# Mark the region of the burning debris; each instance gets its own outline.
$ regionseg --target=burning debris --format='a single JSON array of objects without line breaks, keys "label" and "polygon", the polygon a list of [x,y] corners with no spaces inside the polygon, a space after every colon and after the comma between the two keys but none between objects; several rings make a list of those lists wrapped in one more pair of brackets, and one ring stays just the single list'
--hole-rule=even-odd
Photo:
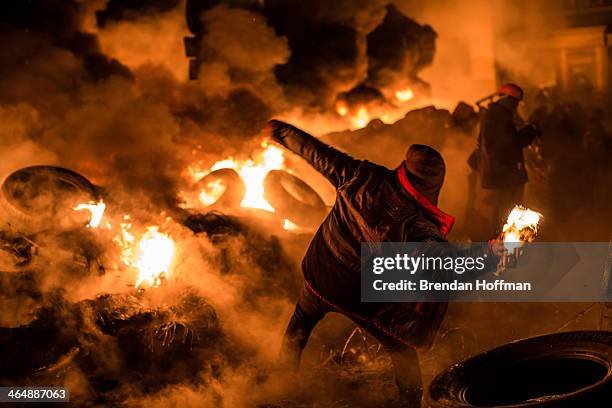
[{"label": "burning debris", "polygon": [[[100,199],[77,204],[66,201],[67,209],[78,215],[88,215],[62,234],[70,238],[65,244],[76,253],[85,250],[87,262],[99,262],[99,276],[118,275],[117,283],[130,281],[131,290],[115,285],[117,292],[79,301],[68,300],[61,286],[44,287],[43,282],[55,274],[55,279],[66,267],[55,262],[52,270],[46,265],[36,265],[40,250],[52,242],[57,242],[59,235],[25,235],[2,233],[2,259],[7,265],[0,274],[3,283],[0,295],[30,306],[32,315],[17,325],[1,328],[0,355],[13,354],[3,360],[2,369],[4,383],[28,384],[43,381],[64,383],[77,374],[85,378],[96,397],[120,402],[127,397],[120,385],[125,382],[141,392],[157,390],[171,383],[198,380],[204,366],[214,366],[225,360],[224,343],[215,309],[203,298],[190,291],[179,296],[172,295],[185,284],[177,285],[174,268],[177,254],[185,238],[177,223],[167,216],[159,225],[148,225],[128,215],[114,215],[120,210]],[[210,213],[198,216],[194,214],[183,220],[195,233],[205,232],[213,246],[219,258],[210,260],[219,266],[219,272],[227,274],[244,274],[242,258],[265,271],[273,264],[278,271],[292,270],[278,242],[255,230],[242,221],[223,222],[229,217]],[[245,295],[251,293],[250,299],[264,287],[266,296],[298,289],[287,281],[282,287],[277,285],[278,277],[269,274],[243,288]],[[247,251],[236,257],[232,255],[242,240]],[[78,394],[78,389],[73,399],[85,401],[92,396]],[[87,269],[85,264],[74,261],[73,270]],[[87,277],[81,274],[71,275],[82,282]],[[15,272],[7,272],[9,265]],[[27,208],[27,199],[21,203]]]},{"label": "burning debris", "polygon": [[[259,151],[255,152],[254,158],[239,160],[231,158],[215,162],[208,171],[203,170],[196,165],[188,167],[188,174],[192,182],[197,184],[207,176],[213,172],[225,169],[235,170],[244,184],[245,190],[239,205],[242,207],[258,209],[274,213],[274,208],[264,199],[264,192],[263,181],[270,170],[284,169],[284,152],[276,146],[263,142]],[[200,205],[208,207],[218,201],[228,188],[226,184],[232,183],[218,178],[205,184],[198,195]],[[186,206],[194,206],[194,203],[186,203]]]},{"label": "burning debris", "polygon": [[128,221],[121,224],[121,233],[116,236],[113,240],[121,249],[121,259],[125,265],[136,270],[139,275],[134,286],[138,288],[145,283],[147,287],[157,287],[161,284],[161,280],[168,278],[175,251],[175,243],[168,235],[159,231],[159,226],[148,226],[140,238],[136,239],[130,231],[132,225]]},{"label": "burning debris", "polygon": [[231,158],[215,162],[208,170],[202,170],[199,165],[189,166],[186,173],[195,192],[182,191],[178,194],[184,201],[182,208],[208,209],[217,208],[223,211],[232,211],[238,207],[264,211],[282,216],[282,228],[288,231],[296,231],[301,228],[307,229],[317,225],[327,212],[324,202],[312,188],[295,176],[286,168],[283,150],[276,146],[263,142],[252,158],[242,159]]},{"label": "burning debris", "polygon": [[516,248],[520,248],[524,243],[533,241],[537,235],[539,227],[539,224],[542,218],[542,214],[524,207],[520,205],[516,205],[512,210],[508,216],[508,218],[502,229],[502,234],[505,245],[508,250],[512,250]]},{"label": "burning debris", "polygon": [[542,218],[542,214],[524,207],[520,205],[516,205],[509,214],[506,222],[503,227],[501,235],[506,252],[501,258],[496,273],[498,276],[508,268],[516,266],[518,259],[522,253],[522,249],[525,243],[533,242],[537,235],[539,228],[539,224]]}]

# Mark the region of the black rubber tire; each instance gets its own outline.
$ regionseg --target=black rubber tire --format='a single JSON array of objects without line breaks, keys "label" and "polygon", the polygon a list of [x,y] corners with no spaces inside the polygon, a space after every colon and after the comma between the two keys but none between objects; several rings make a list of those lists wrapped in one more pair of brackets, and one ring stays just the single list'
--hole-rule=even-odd
[{"label": "black rubber tire", "polygon": [[322,199],[314,189],[297,177],[281,170],[271,170],[264,179],[264,197],[275,210],[280,217],[288,219],[296,225],[307,228],[313,228],[318,226],[326,215],[328,211]]},{"label": "black rubber tire", "polygon": [[[73,171],[65,168],[54,166],[30,166],[15,171],[4,178],[0,184],[0,218],[1,222],[0,229],[8,228],[24,233],[33,233],[53,226],[54,218],[59,208],[66,199],[70,198],[80,202],[86,202],[98,199],[98,194],[95,186],[84,177]],[[51,200],[46,200],[36,201],[46,195]]]},{"label": "black rubber tire", "polygon": [[453,365],[438,375],[432,382],[426,396],[429,407],[438,408],[502,407],[507,408],[546,407],[594,407],[607,406],[612,398],[612,332],[602,331],[578,331],[551,334],[512,342],[480,354]]},{"label": "black rubber tire", "polygon": [[195,184],[195,188],[199,191],[207,187],[209,183],[219,180],[225,186],[225,190],[219,198],[213,203],[207,207],[219,206],[220,207],[232,208],[239,207],[244,197],[246,191],[246,187],[244,182],[238,173],[234,169],[226,168],[213,171],[202,178]]}]

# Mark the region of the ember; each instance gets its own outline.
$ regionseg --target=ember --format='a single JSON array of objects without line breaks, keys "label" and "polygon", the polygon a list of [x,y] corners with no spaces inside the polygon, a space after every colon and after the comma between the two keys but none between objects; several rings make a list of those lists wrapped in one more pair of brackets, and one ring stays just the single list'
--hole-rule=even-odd
[{"label": "ember", "polygon": [[413,92],[410,88],[405,88],[407,89],[402,89],[395,92],[395,95],[399,102],[406,102],[410,100],[414,97],[414,93]]}]

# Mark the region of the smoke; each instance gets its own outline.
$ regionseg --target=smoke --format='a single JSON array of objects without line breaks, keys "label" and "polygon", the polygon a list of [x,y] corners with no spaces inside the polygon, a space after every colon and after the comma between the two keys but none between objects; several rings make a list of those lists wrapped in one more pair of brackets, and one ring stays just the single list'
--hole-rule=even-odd
[{"label": "smoke", "polygon": [[419,21],[425,21],[435,27],[438,37],[436,53],[433,63],[422,72],[422,76],[431,86],[431,100],[439,106],[451,107],[461,100],[471,103],[495,91],[499,85],[498,81],[519,83],[525,89],[553,85],[557,55],[549,46],[553,40],[552,33],[561,26],[564,18],[563,12],[559,6],[549,3],[498,0],[494,2],[481,0],[466,2],[439,0],[420,3],[399,0],[395,4],[407,15]]},{"label": "smoke", "polygon": [[[0,140],[2,176],[29,164],[53,164],[71,168],[104,188],[112,217],[130,213],[143,224],[164,218],[177,204],[177,193],[187,185],[182,175],[186,167],[200,159],[207,163],[249,152],[260,142],[258,135],[267,120],[278,115],[296,118],[305,129],[322,135],[335,128],[348,128],[348,120],[336,113],[336,103],[343,100],[356,107],[376,103],[387,109],[407,110],[393,97],[397,89],[412,88],[420,101],[474,99],[492,90],[494,61],[487,52],[498,30],[485,24],[480,8],[448,2],[428,3],[420,8],[406,2],[367,0],[318,1],[209,2],[191,17],[198,27],[198,81],[187,81],[188,60],[184,54],[183,37],[187,35],[182,1],[62,0],[15,2],[0,17],[0,42],[12,45],[0,49]],[[221,238],[194,233],[175,223],[171,234],[178,243],[176,272],[165,290],[146,292],[146,307],[162,308],[175,303],[187,289],[209,301],[216,310],[224,336],[214,357],[197,357],[201,372],[189,382],[153,387],[148,395],[124,385],[118,394],[127,405],[247,406],[292,395],[300,400],[333,399],[338,385],[327,378],[275,376],[270,368],[300,285],[299,261],[310,237],[274,239],[268,230],[256,231],[247,220],[245,229]],[[418,119],[411,116],[391,127],[377,121],[357,132],[325,136],[352,154],[393,167],[400,162],[409,143],[427,143],[443,151],[449,170],[440,206],[455,215],[462,214],[467,168],[464,164],[475,139],[459,131],[448,129],[449,112],[435,109]],[[15,293],[1,293],[2,326],[12,327],[27,323],[33,309],[52,301],[49,292],[60,291],[64,301],[81,302],[102,293],[133,294],[133,282],[108,271],[101,276],[94,268],[84,275],[74,264],[72,249],[88,246],[112,253],[111,236],[40,237],[43,274],[34,283],[47,294],[41,299],[26,301]],[[123,358],[111,337],[99,332],[90,317],[66,325],[68,330],[83,332],[79,342],[87,347],[105,375],[116,374]],[[88,374],[71,367],[64,377],[77,399],[96,398]],[[519,74],[531,72],[537,61],[522,64],[526,50],[506,47],[499,65]],[[289,154],[288,164],[333,202],[334,192],[324,180]],[[335,321],[326,326],[343,335],[351,324]],[[317,343],[316,332],[314,341],[318,346],[341,345],[339,338]],[[524,29],[523,25],[505,26],[504,35]],[[362,396],[364,405],[382,406]],[[310,353],[316,355],[322,350],[313,345]],[[508,4],[508,17],[517,9]]]},{"label": "smoke", "polygon": [[[159,219],[161,211],[175,208],[184,169],[196,158],[193,153],[199,149],[217,160],[226,152],[243,150],[271,116],[274,91],[273,67],[289,56],[285,39],[276,36],[260,16],[254,23],[249,12],[223,8],[213,9],[204,18],[211,22],[212,30],[205,46],[216,58],[202,68],[228,79],[224,82],[213,81],[215,90],[203,83],[186,83],[187,64],[181,47],[184,30],[182,4],[175,2],[174,7],[123,9],[118,2],[43,1],[19,2],[0,18],[0,41],[13,45],[0,51],[0,145],[4,159],[0,168],[3,176],[21,167],[36,164],[54,164],[73,169],[104,188],[109,214],[120,216],[123,210],[146,222]],[[283,321],[277,317],[289,314],[289,292],[299,278],[295,266],[272,259],[285,283],[283,292],[274,291],[272,283],[280,280],[256,264],[252,247],[260,249],[265,237],[254,242],[238,235],[221,246],[239,261],[227,272],[218,258],[220,249],[204,237],[193,237],[193,232],[177,227],[176,237],[184,263],[177,267],[177,287],[168,290],[175,295],[189,287],[212,303],[220,317],[230,347],[226,355],[252,354],[251,360],[272,358],[282,331]],[[36,237],[40,264],[31,266],[37,274],[30,288],[45,295],[32,301],[18,292],[21,271],[6,281],[0,300],[3,306],[2,327],[14,327],[29,323],[33,311],[42,306],[80,302],[105,292],[118,295],[133,292],[122,277],[117,277],[111,268],[102,277],[97,270],[88,271],[74,259],[73,248],[84,248],[89,241],[112,253],[112,236],[94,237],[86,230],[82,236],[61,236],[40,234]],[[79,329],[66,318],[64,333],[81,333],[78,342],[98,364],[98,371],[82,372],[69,363],[65,379],[77,401],[92,398],[92,375],[115,379],[124,357],[115,343],[86,317]],[[212,376],[205,368],[206,358],[194,360],[202,363],[202,376],[208,386],[200,401],[207,401],[205,394],[217,397],[226,385],[210,386]],[[258,59],[249,57],[249,46],[241,41],[254,32],[264,54]],[[150,299],[151,307],[164,307],[177,299]],[[232,383],[237,364],[230,362],[226,382]],[[227,30],[236,18],[247,31]],[[240,394],[228,393],[223,399],[234,402]],[[218,46],[217,40],[228,44],[228,48]],[[50,296],[59,290],[61,299]],[[283,251],[273,247],[271,253]]]},{"label": "smoke", "polygon": [[[346,2],[331,9],[326,2],[310,3],[307,14],[299,2],[266,2],[264,6],[234,7],[221,4],[200,10],[193,18],[204,27],[199,44],[199,81],[186,82],[187,60],[183,55],[182,37],[186,34],[182,2],[67,1],[40,0],[13,7],[3,18],[2,41],[15,45],[1,52],[0,61],[3,109],[31,109],[39,128],[25,142],[46,153],[40,160],[29,154],[33,162],[44,162],[50,156],[58,163],[85,174],[95,183],[132,197],[146,206],[173,207],[181,182],[177,177],[193,158],[192,151],[212,162],[214,156],[236,154],[252,144],[252,136],[257,134],[270,117],[299,109],[333,114],[336,101],[367,88],[382,89],[395,86],[395,82],[418,81],[417,72],[430,63],[434,34],[430,27],[423,28],[381,1]],[[393,45],[383,49],[385,41]],[[5,167],[19,167],[18,162]]]},{"label": "smoke", "polygon": [[[249,151],[259,140],[255,137],[271,116],[299,110],[306,115],[335,115],[335,102],[344,95],[363,95],[362,88],[373,89],[385,99],[396,86],[418,81],[418,72],[429,63],[434,32],[411,21],[382,1],[343,2],[331,8],[328,2],[265,2],[264,6],[235,7],[221,3],[197,13],[196,19],[205,27],[199,43],[199,80],[186,81],[187,63],[181,38],[186,35],[182,2],[70,1],[41,0],[21,3],[0,18],[0,41],[14,46],[0,50],[0,144],[4,158],[1,168],[3,175],[29,164],[54,164],[73,169],[103,188],[115,226],[123,213],[133,214],[136,223],[158,222],[162,211],[172,210],[185,183],[181,176],[188,165],[200,159],[210,162]],[[176,265],[168,288],[147,291],[138,307],[156,309],[175,304],[185,290],[193,291],[214,306],[224,334],[213,357],[197,355],[200,371],[193,383],[155,384],[147,395],[129,382],[116,388],[114,398],[131,405],[184,403],[190,405],[244,406],[289,395],[305,400],[317,397],[298,386],[299,378],[270,374],[284,328],[301,284],[298,265],[309,237],[281,244],[266,231],[243,230],[226,238],[197,235],[176,224],[171,234],[177,243]],[[15,327],[28,322],[36,308],[51,305],[66,322],[61,338],[73,336],[96,368],[84,371],[69,359],[60,371],[76,400],[87,401],[97,397],[91,377],[120,378],[126,358],[113,336],[100,332],[95,315],[69,306],[91,300],[101,293],[112,293],[118,300],[133,293],[133,282],[110,268],[101,275],[95,264],[85,268],[74,260],[73,248],[87,248],[111,259],[116,250],[105,232],[88,231],[73,236],[37,235],[40,264],[32,268],[39,274],[32,284],[45,295],[33,302],[24,302],[11,280],[0,301],[12,312],[2,313],[2,326]],[[399,36],[403,42],[387,58],[371,49]],[[323,380],[316,378],[306,381],[316,390]],[[335,384],[320,392],[332,399]],[[28,310],[14,314],[16,304]],[[426,48],[418,40],[421,36],[427,37]],[[345,329],[349,325],[344,321],[334,324]]]},{"label": "smoke", "polygon": [[376,91],[388,97],[397,87],[412,83],[423,84],[417,73],[431,62],[435,34],[430,27],[420,25],[406,17],[386,1],[365,0],[357,2],[342,2],[332,7],[324,1],[309,2],[307,7],[301,2],[289,1],[244,2],[241,7],[231,1],[224,5],[194,2],[190,15],[192,20],[191,28],[200,47],[196,58],[200,79],[213,88],[218,88],[207,77],[215,78],[220,72],[219,63],[226,65],[228,74],[223,77],[223,84],[230,75],[233,84],[263,85],[256,89],[256,94],[272,107],[275,113],[298,108],[304,113],[332,113],[336,102],[352,94],[362,94],[362,89],[377,87]]},{"label": "smoke", "polygon": [[86,23],[86,28],[97,35],[99,39],[101,50],[107,55],[120,61],[132,71],[146,65],[163,67],[172,74],[178,80],[186,81],[188,72],[188,60],[185,58],[182,39],[188,32],[184,22],[184,10],[180,7],[181,1],[161,2],[141,2],[140,8],[128,9],[124,11],[121,6],[129,7],[138,4],[133,2],[124,2],[112,1],[104,8],[100,5],[93,21]]}]

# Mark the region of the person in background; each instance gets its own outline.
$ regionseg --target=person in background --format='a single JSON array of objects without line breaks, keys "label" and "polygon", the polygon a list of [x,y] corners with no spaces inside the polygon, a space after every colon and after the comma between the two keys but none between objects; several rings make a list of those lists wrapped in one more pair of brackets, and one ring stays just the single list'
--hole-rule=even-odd
[{"label": "person in background", "polygon": [[463,249],[433,244],[446,241],[446,236],[453,226],[454,218],[437,208],[438,197],[445,177],[445,163],[439,152],[429,146],[417,144],[408,147],[405,160],[394,170],[367,161],[357,160],[325,144],[309,134],[286,123],[272,119],[265,130],[272,139],[305,159],[334,185],[338,194],[333,208],[317,231],[309,246],[302,263],[304,286],[286,330],[280,354],[282,366],[298,369],[303,350],[315,325],[330,311],[345,315],[377,339],[391,356],[402,403],[406,407],[420,407],[422,387],[418,353],[430,347],[444,317],[447,307],[447,302],[401,303],[361,303],[361,243],[392,242],[424,242],[431,245],[437,256],[485,256],[490,260],[488,270],[494,269],[503,250],[503,241],[499,238]]},{"label": "person in background", "polygon": [[594,108],[589,113],[587,125],[583,137],[583,145],[584,157],[588,158],[585,164],[587,177],[590,182],[586,183],[587,197],[591,208],[605,208],[604,203],[609,202],[607,195],[610,191],[611,182],[606,170],[609,165],[609,158],[612,152],[610,148],[609,135],[604,124],[604,111],[600,108]]},{"label": "person in background", "polygon": [[520,128],[517,127],[517,108],[523,97],[523,90],[516,84],[509,83],[501,86],[499,93],[500,97],[497,101],[490,103],[482,118],[480,127],[478,167],[480,174],[481,186],[484,191],[484,198],[485,204],[489,210],[489,220],[491,228],[499,227],[506,216],[505,212],[523,200],[524,187],[527,180],[523,152],[523,148],[528,147],[539,133],[538,129],[534,124],[529,124]]}]

